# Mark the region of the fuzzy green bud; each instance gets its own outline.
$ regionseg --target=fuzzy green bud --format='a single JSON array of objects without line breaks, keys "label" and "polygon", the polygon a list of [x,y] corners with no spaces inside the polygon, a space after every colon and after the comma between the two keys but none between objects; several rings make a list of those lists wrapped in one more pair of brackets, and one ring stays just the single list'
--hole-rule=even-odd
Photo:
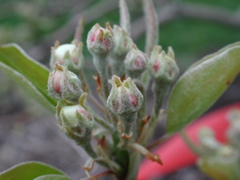
[{"label": "fuzzy green bud", "polygon": [[155,46],[151,54],[148,65],[148,69],[153,79],[154,79],[157,81],[168,83],[172,83],[178,76],[179,72],[179,69],[176,63],[175,59],[174,52],[170,46],[168,49],[168,53],[166,54],[164,50],[162,50],[161,46]]},{"label": "fuzzy green bud", "polygon": [[50,65],[51,69],[54,69],[56,63],[67,67],[68,69],[76,74],[78,74],[81,69],[82,69],[84,60],[82,52],[82,43],[76,43],[78,44],[72,43],[74,44],[65,44],[58,46],[59,45],[55,45],[55,47],[52,47],[51,57],[50,61]]},{"label": "fuzzy green bud", "polygon": [[124,64],[123,62],[127,54],[131,48],[133,42],[132,41],[132,40],[124,30],[120,27],[116,25],[114,25],[113,30],[114,45],[110,55],[111,65],[113,74],[114,74],[120,77],[124,76],[126,74]]},{"label": "fuzzy green bud", "polygon": [[132,115],[137,112],[138,112],[141,107],[142,107],[143,101],[143,96],[131,78],[127,78],[126,80],[122,82],[120,78],[116,76],[113,76],[111,81],[112,87],[110,94],[107,100],[107,105],[110,110],[115,114],[121,117],[127,122],[129,123],[133,121],[134,119]]},{"label": "fuzzy green bud", "polygon": [[94,126],[94,119],[92,115],[90,107],[89,107],[85,105],[86,93],[85,93],[80,97],[79,104],[75,105],[63,106],[62,108],[59,104],[57,108],[57,112],[56,116],[58,120],[58,123],[62,131],[70,138],[74,140],[77,144],[81,145],[85,143],[89,143],[91,139],[92,135],[92,131]]},{"label": "fuzzy green bud", "polygon": [[93,56],[102,57],[106,57],[110,52],[114,44],[112,31],[110,26],[109,25],[109,24],[106,25],[106,29],[101,27],[99,24],[95,24],[89,32],[88,34],[87,41],[87,46],[89,50]]},{"label": "fuzzy green bud", "polygon": [[136,78],[140,76],[140,74],[144,72],[146,68],[148,60],[147,56],[142,52],[134,45],[133,45],[131,49],[127,55],[124,61],[124,64],[129,76],[133,78]]},{"label": "fuzzy green bud", "polygon": [[115,24],[113,28],[114,40],[114,45],[112,53],[112,56],[114,60],[123,61],[125,58],[127,54],[130,50],[133,42],[132,41],[132,40],[127,34],[120,26],[116,25]]},{"label": "fuzzy green bud", "polygon": [[75,104],[77,103],[79,98],[83,92],[81,88],[81,83],[77,76],[66,68],[66,67],[56,64],[55,67],[54,71],[49,74],[48,83],[48,89],[49,95],[57,99],[62,100],[68,103],[72,103]]}]

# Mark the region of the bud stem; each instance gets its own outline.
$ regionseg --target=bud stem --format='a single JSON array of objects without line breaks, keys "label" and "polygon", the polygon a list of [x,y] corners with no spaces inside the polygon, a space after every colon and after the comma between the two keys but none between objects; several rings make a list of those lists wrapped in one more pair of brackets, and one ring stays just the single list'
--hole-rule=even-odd
[{"label": "bud stem", "polygon": [[128,71],[127,74],[127,76],[132,78],[133,79],[139,79],[139,75],[136,75],[136,73]]},{"label": "bud stem", "polygon": [[138,113],[138,119],[142,119],[145,115],[145,106],[146,100],[145,96],[146,98],[145,93],[145,89],[143,83],[138,79],[134,79],[134,82],[139,90],[142,94],[144,99],[143,104],[141,108]]},{"label": "bud stem", "polygon": [[94,114],[94,118],[98,124],[99,124],[111,132],[113,132],[114,131],[112,126],[99,116],[96,114]]},{"label": "bud stem", "polygon": [[193,143],[192,141],[188,136],[185,130],[183,129],[179,132],[182,138],[191,151],[198,155],[198,156],[202,156],[206,155],[206,151],[205,153],[204,150],[200,147]]},{"label": "bud stem", "polygon": [[121,137],[119,145],[119,147],[123,148],[127,146],[127,145],[131,139],[136,139],[136,128],[134,128],[135,123],[136,125],[137,115],[139,114],[135,113],[133,114],[129,117],[126,120],[126,117],[121,117],[122,124],[123,130],[123,134],[129,137]]},{"label": "bud stem", "polygon": [[158,117],[159,113],[163,103],[165,97],[169,91],[170,87],[171,86],[167,83],[161,82],[154,82],[153,86],[153,90],[155,97],[155,101],[154,112],[156,117]]},{"label": "bud stem", "polygon": [[85,141],[85,143],[83,143],[80,145],[85,151],[88,155],[94,159],[97,158],[97,155],[95,151],[94,151],[90,141]]},{"label": "bud stem", "polygon": [[108,79],[108,69],[107,60],[107,56],[100,57],[98,56],[93,56],[93,62],[96,69],[99,74],[99,75],[101,79],[102,87],[103,87],[102,91],[104,99],[105,100],[106,100],[109,94]]},{"label": "bud stem", "polygon": [[116,58],[111,60],[112,70],[113,74],[118,76],[120,77],[124,76],[125,72],[125,68],[124,66],[123,59],[118,59],[117,57],[113,57]]},{"label": "bud stem", "polygon": [[204,156],[206,154],[202,148],[194,144],[190,139],[186,133],[184,129],[179,132],[182,138],[186,144],[191,150],[193,152],[199,156]]},{"label": "bud stem", "polygon": [[162,110],[161,109],[159,116],[157,117],[154,115],[151,117],[147,123],[148,124],[145,124],[143,129],[138,139],[138,143],[143,145],[146,146],[147,142],[152,138],[154,131],[155,131],[158,124],[165,119],[165,112]]},{"label": "bud stem", "polygon": [[130,157],[130,161],[128,170],[127,179],[127,180],[131,180],[136,178],[139,170],[139,167],[141,163],[142,156],[139,152],[135,151],[137,152],[133,152]]}]

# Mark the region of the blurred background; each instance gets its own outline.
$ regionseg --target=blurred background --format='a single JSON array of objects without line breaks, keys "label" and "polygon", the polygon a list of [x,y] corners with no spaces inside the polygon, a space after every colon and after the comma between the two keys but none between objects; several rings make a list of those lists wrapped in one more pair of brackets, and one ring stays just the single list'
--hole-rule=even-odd
[{"label": "blurred background", "polygon": [[[86,38],[88,30],[96,23],[104,26],[105,22],[110,22],[111,25],[119,23],[118,0],[70,0],[66,1],[58,0],[36,0],[32,1],[28,0],[7,0],[9,1],[0,0],[0,44],[12,43],[13,42],[18,44],[33,58],[47,66],[48,66],[50,55],[50,48],[57,39],[62,43],[69,43],[72,41],[76,25],[80,17],[85,16],[85,25],[82,40],[84,44],[85,68],[85,72],[89,81],[93,82],[91,76],[96,73],[92,65],[91,57],[86,48]],[[77,148],[66,139],[57,127],[55,117],[27,95],[21,89],[17,84],[7,77],[0,68],[0,172],[16,164],[25,161],[39,161],[51,164],[63,170],[74,179],[79,179],[85,175],[81,167],[87,158],[86,154]],[[175,52],[177,62],[182,72],[192,64],[206,55],[216,51],[229,44],[240,40],[240,0],[155,0],[154,3],[157,10],[159,19],[160,39],[159,43],[166,50],[168,46],[172,46]],[[132,37],[140,50],[144,50],[145,38],[145,25],[142,7],[141,0],[126,0],[130,10],[132,25]],[[231,86],[213,106],[210,111],[219,107],[235,102],[240,101],[240,77],[238,76]],[[188,167],[170,175],[158,179],[182,179],[186,180],[196,179],[203,180],[207,178],[198,171],[196,167]],[[99,171],[96,167],[93,173]],[[90,85],[94,86],[94,82]]]}]

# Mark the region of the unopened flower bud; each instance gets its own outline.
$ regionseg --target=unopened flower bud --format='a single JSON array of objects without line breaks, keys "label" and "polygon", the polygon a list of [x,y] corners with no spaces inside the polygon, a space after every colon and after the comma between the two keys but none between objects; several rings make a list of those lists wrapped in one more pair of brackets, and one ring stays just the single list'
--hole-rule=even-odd
[{"label": "unopened flower bud", "polygon": [[132,44],[132,40],[124,30],[120,27],[116,25],[114,25],[113,31],[114,45],[113,49],[111,52],[110,57],[112,70],[113,74],[114,74],[120,77],[124,76],[126,74],[124,64],[123,62],[127,54],[131,48]]},{"label": "unopened flower bud", "polygon": [[114,60],[118,60],[123,61],[125,58],[127,54],[131,48],[132,44],[132,40],[127,34],[120,26],[116,25],[115,24],[113,28],[114,40],[114,45],[112,53]]},{"label": "unopened flower bud", "polygon": [[129,52],[126,57],[124,61],[124,64],[127,71],[130,77],[135,78],[139,77],[139,75],[145,71],[147,65],[148,59],[146,55],[142,52],[134,45]]},{"label": "unopened flower bud", "polygon": [[217,151],[220,147],[221,145],[216,139],[214,133],[211,129],[206,127],[207,128],[203,128],[200,130],[198,135],[201,146],[205,149],[207,153],[213,153]]},{"label": "unopened flower bud", "polygon": [[179,69],[174,58],[174,53],[171,47],[168,48],[168,52],[166,55],[165,51],[162,50],[161,46],[155,46],[151,54],[151,56],[148,65],[148,69],[152,77],[157,81],[159,81],[167,83],[171,83],[177,78],[179,73]]},{"label": "unopened flower bud", "polygon": [[83,61],[84,61],[82,53],[82,43],[74,44],[67,44],[59,45],[61,46],[55,45],[56,46],[52,48],[51,58],[50,61],[50,65],[51,69],[54,69],[56,63],[67,67],[68,69],[76,74],[78,74],[81,69],[82,69],[83,65]]},{"label": "unopened flower bud", "polygon": [[91,139],[92,135],[92,132],[94,124],[94,119],[91,112],[90,107],[89,107],[85,105],[86,93],[85,93],[80,97],[79,104],[75,105],[71,105],[62,107],[58,104],[57,111],[57,117],[59,125],[62,131],[70,138],[76,141],[78,145],[82,145],[84,143],[89,143]]},{"label": "unopened flower bud", "polygon": [[88,34],[87,41],[87,46],[89,50],[92,54],[93,56],[104,57],[108,55],[114,44],[113,40],[113,36],[111,28],[107,23],[106,28],[106,29],[101,27],[99,24],[95,24],[89,32]]},{"label": "unopened flower bud", "polygon": [[77,103],[79,98],[83,92],[81,88],[81,83],[77,76],[78,75],[76,75],[70,71],[67,70],[67,68],[60,65],[56,64],[54,71],[49,74],[48,85],[48,91],[51,96],[57,99],[63,100],[68,103]]},{"label": "unopened flower bud", "polygon": [[122,82],[120,78],[116,76],[113,76],[111,81],[112,87],[110,94],[107,100],[107,105],[110,110],[115,114],[121,117],[123,117],[124,120],[129,123],[133,121],[134,120],[132,116],[135,113],[142,107],[143,100],[143,96],[136,86],[132,79],[131,78],[127,78],[126,80]]}]

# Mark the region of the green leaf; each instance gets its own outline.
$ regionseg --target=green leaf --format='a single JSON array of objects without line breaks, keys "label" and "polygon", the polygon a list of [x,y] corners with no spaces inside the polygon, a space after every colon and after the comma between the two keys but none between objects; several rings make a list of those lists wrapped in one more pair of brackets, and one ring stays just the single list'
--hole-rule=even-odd
[{"label": "green leaf", "polygon": [[52,174],[50,175],[63,175],[66,177],[63,172],[53,167],[42,163],[36,162],[26,162],[17,165],[1,173],[0,174],[0,179],[3,180],[32,180],[40,176]]},{"label": "green leaf", "polygon": [[24,88],[29,95],[40,103],[46,108],[53,112],[55,112],[56,100],[55,100],[48,95],[47,88],[47,83],[49,74],[49,70],[36,61],[31,59],[18,45],[14,44],[10,44],[6,45],[0,46],[0,68],[1,68],[11,77]]},{"label": "green leaf", "polygon": [[43,175],[45,176],[41,176],[34,179],[35,180],[72,180],[66,176],[62,175]]},{"label": "green leaf", "polygon": [[167,118],[167,133],[174,133],[178,131],[190,123],[204,113],[219,97],[229,86],[231,83],[240,72],[240,42],[229,45],[218,52],[204,58],[190,67],[180,78],[176,83],[171,92],[168,103]]}]

